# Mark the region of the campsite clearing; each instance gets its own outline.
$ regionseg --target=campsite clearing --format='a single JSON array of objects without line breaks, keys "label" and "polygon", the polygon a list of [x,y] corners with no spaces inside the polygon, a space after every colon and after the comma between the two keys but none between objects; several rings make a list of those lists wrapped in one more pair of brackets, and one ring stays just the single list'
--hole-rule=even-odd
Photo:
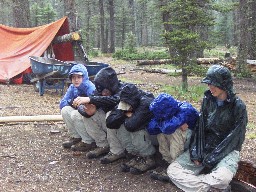
[{"label": "campsite clearing", "polygon": [[[120,163],[126,160],[121,160],[108,165],[104,165],[100,164],[98,159],[92,160],[86,159],[84,154],[74,154],[68,150],[64,150],[61,145],[64,140],[68,139],[68,134],[63,121],[36,122],[13,122],[0,124],[0,165],[1,169],[0,176],[0,191],[8,192],[13,191],[17,192],[22,191],[50,191],[54,192],[59,191],[71,191],[75,192],[94,191],[168,191],[177,192],[181,191],[171,184],[151,180],[148,173],[141,175],[134,175],[120,172]],[[43,96],[34,91],[33,85],[10,85],[0,84],[0,116],[59,115],[60,113],[58,106],[61,96],[53,90],[47,90]],[[256,101],[256,82],[249,79],[235,79],[235,87],[239,97],[243,99],[247,106],[249,117],[248,129],[246,134],[246,138],[241,155],[243,159],[256,163],[256,126],[255,117],[256,111],[255,107]],[[155,94],[159,88],[164,85],[179,85],[181,80],[179,77],[172,77],[165,74],[149,73],[141,71],[130,71],[135,66],[132,64],[111,64],[112,60],[108,58],[98,58],[102,62],[109,63],[120,73],[125,66],[125,72],[119,75],[120,78],[131,82],[137,82],[141,88],[149,91],[153,89]],[[201,78],[189,78],[189,85],[196,84],[200,84]],[[193,103],[197,109],[200,103]]]}]

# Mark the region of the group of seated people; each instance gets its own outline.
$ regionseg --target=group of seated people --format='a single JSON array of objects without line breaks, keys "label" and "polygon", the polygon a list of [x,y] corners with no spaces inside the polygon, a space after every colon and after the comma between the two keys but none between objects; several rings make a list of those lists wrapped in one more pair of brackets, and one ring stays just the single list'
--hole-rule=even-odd
[{"label": "group of seated people", "polygon": [[[118,79],[117,74],[112,67],[103,68],[96,74],[93,82],[89,80],[88,74],[85,65],[77,64],[70,69],[69,76],[72,82],[60,103],[61,114],[69,132],[70,139],[63,143],[63,147],[76,151],[86,152],[86,158],[99,158],[101,164],[108,164],[121,159],[127,159],[120,166],[121,172],[129,172],[133,174],[141,174],[149,171],[150,178],[172,183],[184,191],[208,191],[212,188],[224,191],[230,191],[230,183],[238,168],[239,155],[245,136],[247,121],[247,114],[246,107],[242,100],[234,94],[231,72],[225,67],[218,65],[211,66],[202,82],[207,84],[209,89],[205,91],[201,107],[200,113],[189,103],[185,101],[179,101],[169,94],[161,93],[157,96],[138,88],[135,84],[122,82]],[[162,158],[160,163],[156,163],[155,155],[156,151],[160,152]]]}]

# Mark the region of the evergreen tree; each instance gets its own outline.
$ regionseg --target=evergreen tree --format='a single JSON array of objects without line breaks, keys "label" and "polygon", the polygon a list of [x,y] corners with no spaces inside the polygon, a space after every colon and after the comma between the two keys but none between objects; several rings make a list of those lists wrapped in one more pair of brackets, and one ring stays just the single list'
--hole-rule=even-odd
[{"label": "evergreen tree", "polygon": [[174,0],[167,3],[162,9],[165,11],[167,10],[171,15],[168,20],[168,22],[172,27],[167,31],[163,34],[167,42],[168,47],[173,51],[171,57],[174,61],[180,65],[182,69],[182,89],[186,92],[188,88],[187,75],[188,75],[187,68],[190,65],[192,65],[197,51],[202,49],[206,47],[207,45],[203,38],[200,35],[200,29],[208,26],[213,25],[213,19],[208,12],[209,8],[210,0],[201,1],[195,0],[185,0],[187,1],[179,0]]}]

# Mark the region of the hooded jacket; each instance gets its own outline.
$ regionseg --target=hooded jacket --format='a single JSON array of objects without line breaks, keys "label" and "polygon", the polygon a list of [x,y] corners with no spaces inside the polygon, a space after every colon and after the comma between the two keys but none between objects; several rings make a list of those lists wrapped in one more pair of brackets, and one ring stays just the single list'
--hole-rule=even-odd
[{"label": "hooded jacket", "polygon": [[227,91],[228,95],[227,99],[223,103],[223,105],[218,105],[217,100],[211,93],[210,90],[207,90],[204,95],[201,109],[201,113],[193,135],[192,135],[190,147],[190,156],[191,160],[196,160],[200,162],[205,166],[209,168],[212,168],[218,163],[227,155],[234,150],[240,151],[245,138],[246,127],[248,120],[246,107],[243,101],[233,93],[233,85],[225,82],[232,82],[231,75],[224,66],[212,66],[207,73],[207,77],[203,79],[202,83],[209,83],[219,87],[222,89]]},{"label": "hooded jacket", "polygon": [[185,123],[187,123],[189,129],[193,130],[199,115],[198,111],[189,103],[187,102],[181,102],[177,100],[175,100],[172,96],[165,93],[161,93],[158,97],[156,97],[152,103],[150,105],[150,110],[154,115],[154,116],[151,120],[148,127],[148,132],[153,135],[156,134],[162,133],[167,134],[171,134],[175,132],[179,127]]},{"label": "hooded jacket", "polygon": [[[111,110],[119,103],[120,97],[119,98],[120,91],[125,84],[119,81],[117,77],[117,75],[114,69],[110,67],[106,67],[106,68],[101,69],[96,75],[94,79],[94,83],[96,87],[96,92],[95,90],[94,94],[89,96],[90,100],[90,104],[94,104],[97,108],[101,108],[103,111],[107,112]],[[112,92],[110,96],[102,96],[101,92],[105,89],[107,89]]]},{"label": "hooded jacket", "polygon": [[80,87],[76,87],[72,84],[70,85],[65,94],[63,98],[61,99],[59,107],[61,109],[66,106],[67,106],[71,105],[69,103],[79,96],[88,96],[92,95],[95,90],[95,86],[89,79],[87,70],[85,66],[81,64],[76,64],[78,65],[74,65],[70,70],[69,74],[69,78],[71,78],[71,75],[75,73],[79,73],[79,72],[83,74],[83,78],[82,83],[78,86]]},{"label": "hooded jacket", "polygon": [[108,128],[112,129],[116,129],[120,128],[120,127],[123,123],[127,131],[132,132],[138,131],[144,129],[146,129],[150,120],[151,119],[153,114],[149,111],[149,106],[151,102],[152,102],[154,98],[153,94],[145,92],[137,88],[135,85],[131,84],[126,84],[121,91],[120,96],[120,101],[122,101],[132,106],[132,113],[133,113],[131,117],[127,117],[125,114],[126,111],[121,110],[117,108],[117,105],[115,108],[106,119],[106,124]]}]

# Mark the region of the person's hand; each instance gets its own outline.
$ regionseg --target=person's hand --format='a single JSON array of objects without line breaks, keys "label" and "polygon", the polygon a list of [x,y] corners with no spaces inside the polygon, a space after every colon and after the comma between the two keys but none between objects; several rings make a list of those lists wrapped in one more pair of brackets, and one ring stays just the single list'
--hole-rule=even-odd
[{"label": "person's hand", "polygon": [[131,117],[133,113],[134,112],[128,111],[126,113],[125,111],[125,115],[128,117]]},{"label": "person's hand", "polygon": [[90,98],[88,97],[76,97],[78,98],[74,99],[73,104],[73,106],[77,106],[76,107],[82,104],[86,104],[90,102]]},{"label": "person's hand", "polygon": [[185,124],[181,125],[180,128],[182,131],[186,131],[188,128],[188,126],[186,122]]},{"label": "person's hand", "polygon": [[197,160],[192,161],[198,166],[202,164]]}]

